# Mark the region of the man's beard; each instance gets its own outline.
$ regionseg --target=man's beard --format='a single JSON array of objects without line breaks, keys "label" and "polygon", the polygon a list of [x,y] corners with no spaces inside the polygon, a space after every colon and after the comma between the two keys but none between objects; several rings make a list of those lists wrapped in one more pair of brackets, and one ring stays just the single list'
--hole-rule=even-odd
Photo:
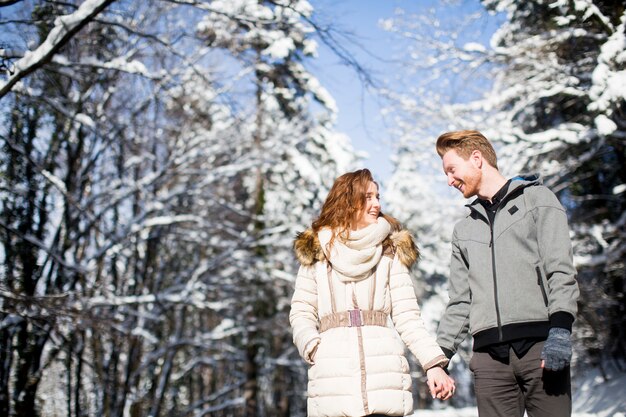
[{"label": "man's beard", "polygon": [[482,172],[478,170],[474,171],[476,172],[466,175],[463,179],[463,189],[462,193],[465,198],[469,198],[477,195],[479,190],[480,184],[482,177]]}]

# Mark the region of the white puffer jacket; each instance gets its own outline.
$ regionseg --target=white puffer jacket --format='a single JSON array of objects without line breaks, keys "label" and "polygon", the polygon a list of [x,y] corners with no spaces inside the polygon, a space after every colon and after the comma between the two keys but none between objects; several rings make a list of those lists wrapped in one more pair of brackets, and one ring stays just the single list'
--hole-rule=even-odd
[{"label": "white puffer jacket", "polygon": [[[304,360],[310,364],[308,390],[308,415],[312,417],[323,416],[361,416],[378,413],[394,416],[404,416],[413,412],[409,366],[404,354],[405,343],[425,369],[446,364],[447,360],[433,337],[426,330],[420,314],[408,268],[417,260],[418,253],[410,234],[404,230],[390,234],[390,225],[380,217],[377,223],[351,233],[346,241],[335,237],[329,256],[331,267],[329,284],[329,268],[322,248],[326,249],[331,235],[330,230],[322,230],[316,235],[310,229],[300,234],[294,244],[297,257],[301,263],[291,304],[290,321],[293,331],[293,340]],[[341,327],[334,321],[330,329],[320,332],[320,320],[327,320],[333,313],[333,300],[336,314],[354,309],[383,311],[392,321],[386,320],[386,325],[372,325]]]}]

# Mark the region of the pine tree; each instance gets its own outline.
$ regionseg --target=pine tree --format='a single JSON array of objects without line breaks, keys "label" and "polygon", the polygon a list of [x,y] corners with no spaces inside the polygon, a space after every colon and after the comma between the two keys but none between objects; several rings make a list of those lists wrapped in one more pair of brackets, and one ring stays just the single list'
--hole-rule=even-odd
[{"label": "pine tree", "polygon": [[[555,191],[568,212],[574,245],[574,259],[582,292],[574,338],[576,344],[575,371],[583,370],[585,364],[602,365],[614,359],[618,367],[623,363],[626,339],[624,333],[624,224],[625,218],[624,126],[624,23],[624,5],[609,1],[531,1],[482,1],[489,14],[476,13],[459,22],[445,22],[436,16],[447,15],[445,11],[411,18],[401,15],[386,22],[388,28],[412,41],[410,49],[413,62],[408,68],[419,76],[409,94],[388,92],[389,97],[396,98],[401,139],[397,158],[401,161],[433,150],[435,138],[445,130],[478,129],[495,142],[502,171],[507,176],[531,172],[541,173],[548,187]],[[405,168],[394,174],[398,184],[412,175],[428,185],[431,171],[421,168]],[[488,44],[470,30],[493,25],[497,27]],[[416,230],[428,230],[430,219],[426,219]]]}]

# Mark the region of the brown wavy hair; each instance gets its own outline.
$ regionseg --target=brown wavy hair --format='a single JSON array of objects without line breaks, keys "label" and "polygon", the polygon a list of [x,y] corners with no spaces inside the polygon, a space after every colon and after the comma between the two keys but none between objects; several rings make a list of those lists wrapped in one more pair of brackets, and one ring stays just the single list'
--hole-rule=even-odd
[{"label": "brown wavy hair", "polygon": [[[366,193],[370,182],[374,182],[378,189],[378,183],[375,182],[371,173],[368,169],[363,169],[346,173],[337,178],[331,188],[322,208],[321,213],[317,219],[312,223],[312,229],[316,233],[323,228],[330,228],[333,232],[330,244],[334,241],[335,237],[346,238],[350,230],[356,227],[359,215],[365,206],[366,202]],[[378,217],[384,217],[391,225],[392,231],[396,231],[401,229],[400,223],[394,218],[385,214],[381,211]]]}]

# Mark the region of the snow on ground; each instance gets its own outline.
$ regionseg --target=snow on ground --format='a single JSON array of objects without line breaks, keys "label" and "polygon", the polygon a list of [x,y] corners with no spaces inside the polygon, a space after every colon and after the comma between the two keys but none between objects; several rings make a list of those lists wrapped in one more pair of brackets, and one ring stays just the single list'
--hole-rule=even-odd
[{"label": "snow on ground", "polygon": [[[417,410],[411,417],[478,417],[478,413],[476,408],[471,407],[467,408],[454,409],[452,408],[440,410]],[[608,414],[600,413],[596,414],[592,413],[573,413],[571,417],[626,417],[624,413],[617,412],[612,414]]]},{"label": "snow on ground", "polygon": [[583,411],[590,414],[580,416],[599,417],[626,417],[626,373],[620,373],[613,367],[607,365],[605,371],[609,378],[605,381],[597,368],[588,373],[573,395],[573,407],[575,411]]},{"label": "snow on ground", "polygon": [[419,410],[414,413],[411,417],[477,417],[478,415],[476,408],[471,407],[469,408],[464,408],[454,409],[452,408],[440,410]]},{"label": "snow on ground", "polygon": [[[583,380],[576,387],[573,394],[573,408],[574,412],[572,417],[626,417],[626,373],[608,372],[610,377],[606,382],[598,370],[593,370],[587,374]],[[451,408],[439,410],[417,410],[411,417],[478,417],[478,413],[475,407],[455,409]]]}]

